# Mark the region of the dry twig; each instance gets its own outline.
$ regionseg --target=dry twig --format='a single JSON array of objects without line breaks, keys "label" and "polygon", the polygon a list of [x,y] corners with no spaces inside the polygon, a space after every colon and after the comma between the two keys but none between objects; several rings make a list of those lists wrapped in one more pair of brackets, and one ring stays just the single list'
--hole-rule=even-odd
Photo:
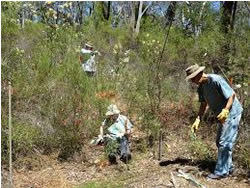
[{"label": "dry twig", "polygon": [[178,176],[181,177],[182,177],[187,180],[191,182],[198,187],[204,188],[208,188],[207,187],[203,185],[196,180],[188,174],[183,172],[183,171],[179,169],[178,172],[179,173]]},{"label": "dry twig", "polygon": [[178,188],[178,185],[174,176],[172,172],[171,173],[171,181],[174,187],[174,188]]}]

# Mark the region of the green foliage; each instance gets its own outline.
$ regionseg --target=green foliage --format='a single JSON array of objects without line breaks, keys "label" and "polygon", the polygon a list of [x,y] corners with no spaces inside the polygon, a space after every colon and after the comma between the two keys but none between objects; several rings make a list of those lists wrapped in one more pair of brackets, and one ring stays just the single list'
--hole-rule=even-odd
[{"label": "green foliage", "polygon": [[142,139],[133,144],[135,145],[135,150],[138,152],[142,153],[146,153],[148,150],[148,145],[149,147],[148,140],[144,139]]},{"label": "green foliage", "polygon": [[[13,159],[14,161],[20,157],[26,156],[31,154],[35,152],[35,149],[39,151],[44,149],[45,147],[49,142],[49,137],[46,137],[42,129],[42,128],[37,125],[32,125],[28,123],[15,118],[13,119],[12,117],[12,125],[11,123],[12,129],[12,147]],[[8,164],[9,156],[9,132],[7,120],[7,116],[5,114],[3,117],[1,133],[2,160],[3,164]]]},{"label": "green foliage", "polygon": [[[159,14],[147,13],[142,20],[140,32],[137,38],[134,39],[128,17],[117,21],[116,27],[112,27],[113,20],[106,21],[103,17],[101,3],[95,2],[94,13],[88,17],[84,17],[83,25],[79,28],[70,13],[70,5],[63,5],[64,12],[57,14],[53,4],[60,2],[46,3],[30,3],[36,5],[38,18],[32,21],[30,17],[33,13],[27,13],[23,28],[21,28],[22,2],[2,2],[2,28],[2,58],[2,85],[7,84],[10,77],[14,89],[13,98],[13,110],[16,115],[15,145],[17,155],[24,155],[26,151],[31,151],[37,144],[52,151],[59,151],[62,159],[70,157],[75,151],[79,151],[83,143],[94,135],[98,134],[100,123],[104,117],[107,105],[114,101],[125,105],[126,113],[143,118],[141,130],[156,139],[162,125],[157,118],[162,106],[174,102],[186,109],[192,108],[193,96],[184,80],[186,66],[195,63],[205,65],[209,70],[214,71],[214,65],[221,65],[221,60],[224,56],[220,48],[230,40],[220,31],[220,15],[210,7],[210,1],[206,4],[203,14],[199,18],[202,2],[191,2],[193,8],[190,12],[186,3],[178,2],[178,8],[163,52],[163,47],[168,28],[164,28],[158,20],[165,20]],[[249,61],[249,43],[248,39],[250,35],[246,11],[239,9],[235,27],[235,32],[231,34],[230,52],[227,56],[228,60],[228,70],[222,68],[227,75],[233,76],[236,82],[245,85],[240,93],[245,102],[245,109],[248,109],[249,101],[247,97],[249,73],[247,68]],[[82,71],[78,58],[82,44],[87,41],[93,43],[96,50],[100,51],[102,55],[95,58],[98,63],[98,72],[96,77],[90,78]],[[46,139],[42,138],[41,130],[35,127],[33,122],[23,122],[20,113],[24,112],[29,113],[35,111],[37,116],[48,123],[44,126],[52,127],[52,134],[46,135]],[[2,90],[2,117],[1,121],[6,125],[2,127],[2,156],[7,157],[7,110],[8,99],[6,89]],[[208,146],[198,139],[192,141],[190,148],[193,154],[199,158],[213,157]],[[97,93],[112,90],[116,95],[116,99],[104,98],[98,98]],[[141,150],[146,151],[146,141],[141,143]],[[244,150],[243,156],[247,156],[249,152]],[[247,166],[249,160],[245,157]],[[110,17],[115,18],[116,14]]]},{"label": "green foliage", "polygon": [[58,128],[57,131],[55,135],[58,138],[56,146],[60,148],[60,152],[58,156],[59,160],[66,160],[74,154],[74,152],[79,151],[80,151],[82,145],[80,137],[81,136],[79,131],[77,127],[71,126],[64,126],[66,127],[61,126],[59,130]]},{"label": "green foliage", "polygon": [[18,158],[20,156],[25,156],[30,154],[34,152],[33,148],[40,149],[43,144],[43,143],[47,141],[41,128],[37,127],[33,127],[32,125],[23,123],[21,122],[15,122],[14,120],[12,130],[13,154],[15,155],[15,158]]},{"label": "green foliage", "polygon": [[115,140],[109,139],[106,146],[105,147],[105,154],[107,158],[109,154],[112,153],[116,153],[117,151],[118,146],[119,148],[119,144],[117,140]]},{"label": "green foliage", "polygon": [[195,155],[196,159],[201,160],[209,160],[213,159],[213,155],[211,151],[211,150],[208,145],[203,142],[205,141],[200,140],[194,133],[190,133],[191,143],[189,146],[189,149],[193,155],[194,157]]},{"label": "green foliage", "polygon": [[241,162],[242,166],[246,168],[247,169],[249,169],[250,167],[250,152],[249,145],[243,145],[242,147],[241,156],[239,161]]},{"label": "green foliage", "polygon": [[7,131],[4,131],[3,127],[1,130],[1,156],[2,164],[5,164],[3,163],[7,164],[9,159],[9,143],[8,141],[9,139]]},{"label": "green foliage", "polygon": [[151,117],[153,118],[147,119],[147,122],[145,123],[149,124],[147,126],[150,132],[150,136],[151,134],[154,138],[158,138],[160,129],[161,129],[161,124],[158,119]]},{"label": "green foliage", "polygon": [[147,140],[143,141],[138,145],[141,145],[137,148],[142,151],[140,152],[145,152],[147,146],[152,147],[155,145],[155,141],[158,140],[160,131],[162,127],[162,125],[161,123],[155,115],[151,113],[146,113],[144,117],[142,122],[143,128],[144,131],[147,132]]},{"label": "green foliage", "polygon": [[[242,167],[248,169],[250,168],[250,149],[249,145],[250,143],[249,136],[249,132],[246,131],[242,132],[240,130],[239,139],[237,142],[236,149],[234,157],[234,160]],[[245,125],[240,125],[243,126]],[[242,128],[241,129],[242,131]]]}]

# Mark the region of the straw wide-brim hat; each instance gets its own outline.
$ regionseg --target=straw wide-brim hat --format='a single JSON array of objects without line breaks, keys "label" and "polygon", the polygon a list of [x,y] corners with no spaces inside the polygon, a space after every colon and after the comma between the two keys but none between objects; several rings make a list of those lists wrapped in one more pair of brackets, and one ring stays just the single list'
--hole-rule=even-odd
[{"label": "straw wide-brim hat", "polygon": [[196,64],[193,65],[189,67],[185,70],[187,75],[185,79],[185,80],[189,80],[193,78],[199,74],[199,73],[205,69],[205,66],[200,66]]},{"label": "straw wide-brim hat", "polygon": [[108,106],[107,109],[106,116],[108,116],[118,114],[120,113],[120,110],[116,107],[118,106],[112,104]]}]

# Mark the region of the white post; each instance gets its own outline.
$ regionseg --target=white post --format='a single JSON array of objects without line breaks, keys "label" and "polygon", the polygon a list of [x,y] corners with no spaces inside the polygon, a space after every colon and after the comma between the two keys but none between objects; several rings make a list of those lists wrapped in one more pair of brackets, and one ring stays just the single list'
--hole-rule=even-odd
[{"label": "white post", "polygon": [[11,83],[9,80],[9,188],[13,187],[12,186],[12,138],[11,123],[11,94],[12,90],[11,87]]},{"label": "white post", "polygon": [[25,17],[23,16],[25,16],[24,12],[24,8],[23,7],[22,14],[22,20],[21,27],[24,28]]}]

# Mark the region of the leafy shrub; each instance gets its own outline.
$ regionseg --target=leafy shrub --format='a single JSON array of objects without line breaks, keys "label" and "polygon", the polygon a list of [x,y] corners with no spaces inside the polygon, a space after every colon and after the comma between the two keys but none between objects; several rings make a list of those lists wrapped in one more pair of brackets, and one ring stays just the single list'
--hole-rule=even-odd
[{"label": "leafy shrub", "polygon": [[241,160],[239,160],[244,168],[249,169],[250,167],[250,152],[249,145],[247,146],[243,145],[242,147],[242,151],[239,153],[242,153]]},{"label": "leafy shrub", "polygon": [[192,133],[190,133],[191,140],[191,144],[188,145],[189,149],[194,157],[199,160],[202,161],[210,160],[214,158],[213,154],[211,150],[208,145],[204,143],[205,142],[201,140]]},{"label": "leafy shrub", "polygon": [[14,159],[19,157],[20,156],[25,156],[30,154],[34,152],[34,148],[35,148],[39,149],[43,142],[46,141],[44,138],[43,132],[42,132],[41,128],[32,126],[33,125],[23,123],[21,122],[14,122],[13,125],[13,129],[12,127],[13,133],[12,139],[13,145],[13,149]]}]

